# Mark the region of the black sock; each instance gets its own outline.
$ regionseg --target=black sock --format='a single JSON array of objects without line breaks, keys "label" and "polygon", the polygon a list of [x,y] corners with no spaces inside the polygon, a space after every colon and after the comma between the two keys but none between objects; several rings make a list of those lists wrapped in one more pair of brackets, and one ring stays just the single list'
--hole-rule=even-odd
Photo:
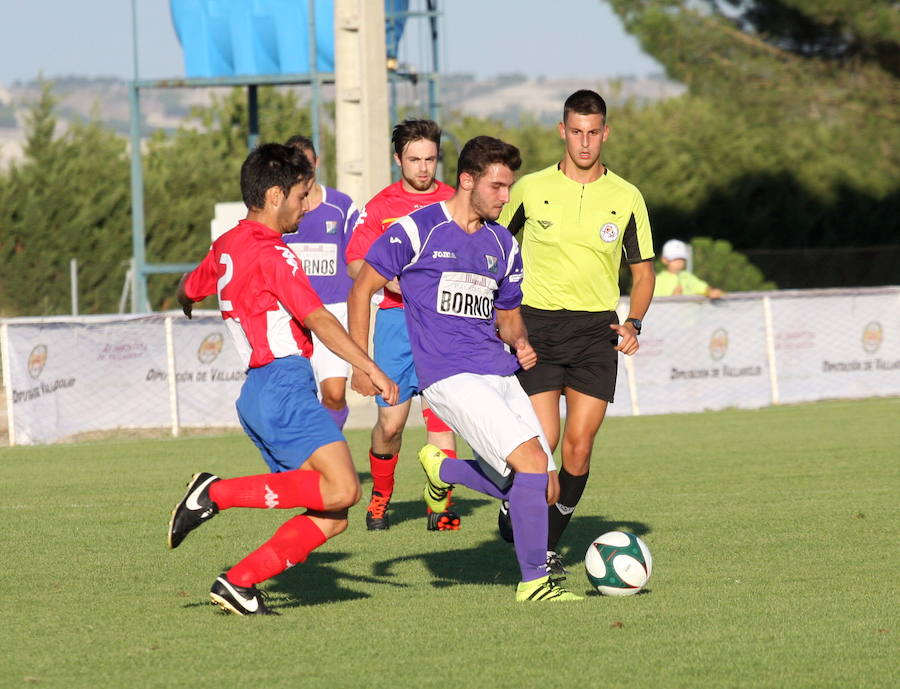
[{"label": "black sock", "polygon": [[548,550],[555,551],[563,532],[567,526],[576,507],[585,489],[589,473],[579,476],[570,475],[563,467],[559,472],[560,493],[557,503],[548,507],[549,522],[548,539]]}]

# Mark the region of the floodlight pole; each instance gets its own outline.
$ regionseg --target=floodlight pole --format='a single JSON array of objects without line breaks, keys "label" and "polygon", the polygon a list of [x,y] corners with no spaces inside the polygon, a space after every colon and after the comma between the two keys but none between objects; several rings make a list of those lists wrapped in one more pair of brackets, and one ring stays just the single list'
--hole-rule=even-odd
[{"label": "floodlight pole", "polygon": [[256,84],[251,84],[247,86],[248,92],[248,149],[252,151],[258,145],[259,139],[258,97],[258,88]]},{"label": "floodlight pole", "polygon": [[[315,0],[307,0],[307,11],[308,27],[307,32],[309,59],[309,73],[311,85],[311,101],[310,105],[311,123],[311,136],[317,155],[321,157],[319,118],[320,86],[318,72],[318,51],[316,27]],[[319,173],[324,179],[324,170]]]},{"label": "floodlight pole", "polygon": [[131,135],[130,139],[131,151],[131,185],[132,207],[132,251],[134,270],[132,275],[133,283],[131,294],[131,312],[136,313],[148,311],[147,288],[146,277],[144,207],[141,144],[141,122],[139,88],[137,79],[129,84],[129,95],[131,114]]},{"label": "floodlight pole", "polygon": [[427,4],[429,16],[429,22],[431,33],[432,61],[432,71],[428,78],[429,110],[430,118],[436,122],[440,122],[440,105],[438,101],[439,95],[438,81],[439,75],[438,15],[439,17],[438,0],[427,0]]}]

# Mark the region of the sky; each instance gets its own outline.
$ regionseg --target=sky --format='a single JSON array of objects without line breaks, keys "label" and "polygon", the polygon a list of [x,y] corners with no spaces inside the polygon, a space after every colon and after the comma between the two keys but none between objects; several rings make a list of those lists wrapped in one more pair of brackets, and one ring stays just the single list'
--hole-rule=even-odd
[{"label": "sky", "polygon": [[[443,11],[440,72],[474,74],[478,79],[517,71],[533,77],[582,77],[601,78],[655,74],[662,70],[657,63],[642,52],[636,41],[627,34],[608,6],[599,0],[440,0],[439,8]],[[0,0],[0,84],[32,80],[42,73],[45,78],[69,76],[134,78],[134,65],[132,45],[132,0]],[[133,0],[137,10],[139,79],[153,79],[185,76],[182,53],[171,19],[168,0]],[[401,46],[401,59],[419,63],[429,53],[415,26],[425,28],[425,20],[414,20]],[[423,0],[411,0],[411,9],[425,5]]]}]

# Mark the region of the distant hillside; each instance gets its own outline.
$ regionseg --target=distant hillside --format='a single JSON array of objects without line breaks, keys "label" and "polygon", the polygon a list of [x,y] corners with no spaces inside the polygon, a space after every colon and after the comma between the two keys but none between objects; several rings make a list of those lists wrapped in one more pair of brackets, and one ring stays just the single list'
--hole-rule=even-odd
[{"label": "distant hillside", "polygon": [[[482,117],[491,117],[513,124],[525,116],[550,124],[558,121],[562,102],[567,95],[580,88],[596,88],[612,105],[628,100],[644,103],[678,96],[686,90],[683,86],[660,78],[624,78],[615,80],[553,79],[531,79],[521,74],[510,74],[487,80],[477,80],[469,75],[445,75],[441,77],[441,106],[446,117],[455,112]],[[97,119],[126,136],[131,130],[127,82],[110,78],[88,78],[65,76],[51,79],[58,100],[57,112],[62,132],[69,122]],[[229,89],[220,88],[142,89],[141,104],[145,135],[155,129],[172,130],[190,121],[191,107],[209,105],[216,94],[221,95]],[[23,117],[29,106],[39,95],[41,86],[37,80],[0,87],[0,164],[20,157],[23,138]],[[399,109],[427,114],[427,93],[425,84],[421,82],[416,86],[401,82],[396,88]],[[325,102],[333,100],[333,86],[324,86],[322,90]],[[310,89],[305,87],[291,87],[298,91],[302,100],[309,99]]]}]

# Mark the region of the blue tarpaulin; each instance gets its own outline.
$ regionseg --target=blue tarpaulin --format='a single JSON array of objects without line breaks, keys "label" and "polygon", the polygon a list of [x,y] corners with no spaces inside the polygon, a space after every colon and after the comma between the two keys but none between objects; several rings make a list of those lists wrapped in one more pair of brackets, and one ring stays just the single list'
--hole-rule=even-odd
[{"label": "blue tarpaulin", "polygon": [[[172,20],[184,53],[185,73],[188,78],[199,78],[280,74],[306,74],[310,72],[307,7],[307,0],[170,0]],[[333,0],[315,0],[315,11],[317,55],[316,68],[319,72],[334,72],[334,13]],[[396,54],[396,46],[404,30],[405,17],[398,17],[388,29],[388,53]],[[406,12],[409,0],[385,0],[386,12]]]}]

